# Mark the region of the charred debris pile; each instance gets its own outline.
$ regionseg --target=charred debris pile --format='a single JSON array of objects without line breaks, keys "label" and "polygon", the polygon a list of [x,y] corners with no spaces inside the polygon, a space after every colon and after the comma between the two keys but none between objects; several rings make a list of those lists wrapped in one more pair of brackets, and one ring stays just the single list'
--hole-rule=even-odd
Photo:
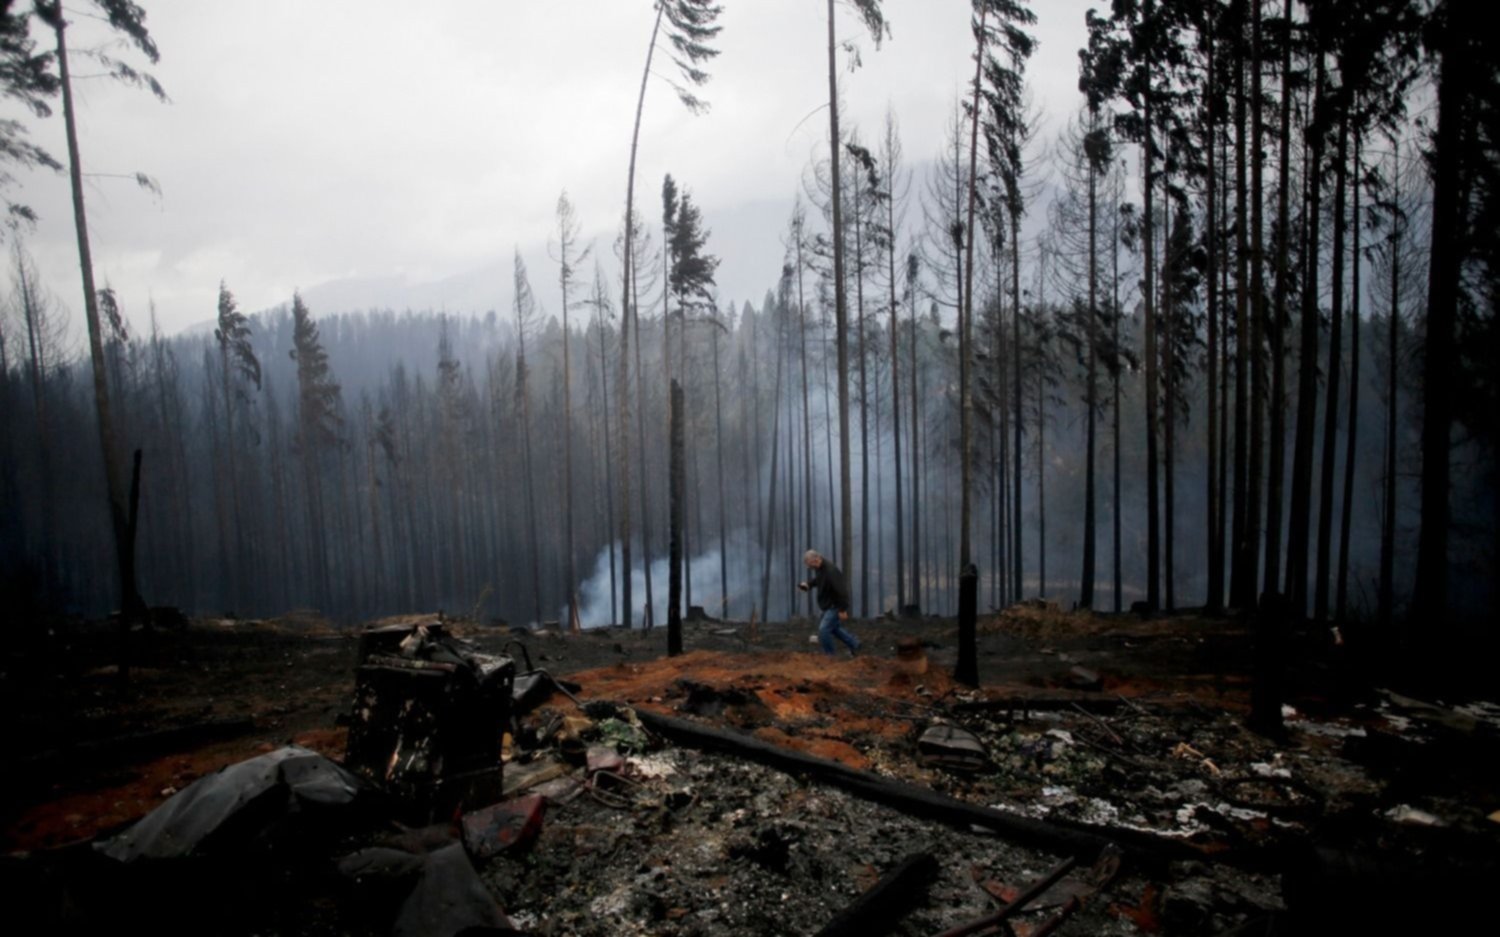
[{"label": "charred debris pile", "polygon": [[520,642],[480,648],[437,622],[369,630],[362,636],[343,763],[291,745],[203,776],[136,823],[71,848],[7,857],[3,882],[12,908],[54,931],[95,932],[128,924],[173,933],[400,934],[1292,934],[1441,928],[1478,908],[1498,869],[1496,794],[1474,765],[1498,763],[1500,712],[1486,706],[1444,707],[1384,692],[1355,707],[1287,706],[1285,738],[1250,733],[1236,708],[1058,660],[1056,678],[969,691],[947,677],[940,642],[889,635],[894,653],[829,663],[817,655],[719,651],[615,664],[561,678],[535,666]]}]

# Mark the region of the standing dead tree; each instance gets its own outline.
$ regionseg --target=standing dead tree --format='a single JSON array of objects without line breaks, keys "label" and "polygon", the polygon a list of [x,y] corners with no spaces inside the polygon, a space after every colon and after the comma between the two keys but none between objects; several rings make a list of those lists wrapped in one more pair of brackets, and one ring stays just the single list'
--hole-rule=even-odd
[{"label": "standing dead tree", "polygon": [[[639,91],[631,141],[624,220],[622,259],[622,315],[619,381],[619,436],[621,443],[621,522],[622,558],[627,571],[631,560],[629,441],[630,334],[632,322],[635,327],[639,360],[639,325],[637,304],[636,247],[638,224],[634,203],[634,191],[641,117],[655,53],[665,20],[672,57],[683,83],[669,82],[685,107],[694,113],[702,113],[708,105],[692,93],[691,88],[703,86],[711,76],[700,67],[719,53],[710,44],[721,29],[715,22],[723,8],[709,0],[655,0],[655,14]],[[623,595],[626,619],[631,618],[631,576],[626,572]],[[649,548],[644,558],[648,594],[650,589]],[[646,479],[641,480],[644,500]]]},{"label": "standing dead tree", "polygon": [[[131,622],[143,617],[147,609],[136,587],[133,510],[128,502],[107,377],[107,367],[82,184],[83,175],[77,129],[77,117],[70,72],[66,32],[69,25],[61,3],[38,1],[35,7],[38,17],[55,32],[59,87],[62,94],[75,227],[92,368],[96,413],[110,514],[117,555],[122,618],[122,636],[128,636]],[[123,0],[95,0],[113,28],[120,30],[153,64],[159,60],[158,48],[145,27],[143,9]],[[159,99],[165,100],[165,92],[155,79],[122,63],[115,63],[114,76],[149,88]],[[120,671],[122,683],[128,680],[128,656],[122,648]]]}]

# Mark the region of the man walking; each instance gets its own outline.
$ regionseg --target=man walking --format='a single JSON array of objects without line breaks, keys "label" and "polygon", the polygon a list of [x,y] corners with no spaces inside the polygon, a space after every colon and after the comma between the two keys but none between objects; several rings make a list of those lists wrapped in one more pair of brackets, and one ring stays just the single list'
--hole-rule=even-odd
[{"label": "man walking", "polygon": [[851,657],[856,655],[860,646],[859,640],[842,625],[849,617],[849,594],[843,573],[834,565],[814,550],[808,550],[804,556],[804,563],[812,572],[811,578],[798,584],[800,591],[815,589],[818,606],[822,612],[818,631],[819,643],[825,655],[832,656],[836,653],[833,639],[836,637],[848,647]]}]

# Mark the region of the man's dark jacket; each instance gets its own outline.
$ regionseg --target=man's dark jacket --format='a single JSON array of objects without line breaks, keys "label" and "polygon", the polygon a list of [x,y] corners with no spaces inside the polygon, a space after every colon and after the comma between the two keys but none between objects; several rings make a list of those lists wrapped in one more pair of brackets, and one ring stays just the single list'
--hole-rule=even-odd
[{"label": "man's dark jacket", "polygon": [[842,571],[825,557],[818,568],[812,570],[812,576],[809,581],[810,587],[816,590],[817,603],[819,608],[824,611],[831,609],[842,611],[848,610],[850,605],[848,589]]}]

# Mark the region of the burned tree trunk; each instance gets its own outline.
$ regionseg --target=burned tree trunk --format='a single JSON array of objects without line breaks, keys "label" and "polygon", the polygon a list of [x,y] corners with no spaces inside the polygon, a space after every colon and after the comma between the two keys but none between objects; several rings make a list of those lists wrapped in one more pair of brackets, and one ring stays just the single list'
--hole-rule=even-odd
[{"label": "burned tree trunk", "polygon": [[[1286,563],[1285,592],[1292,609],[1299,618],[1306,614],[1310,506],[1311,502],[1313,441],[1317,396],[1317,370],[1316,357],[1319,341],[1318,290],[1303,289],[1301,308],[1297,408]],[[1316,282],[1319,266],[1323,149],[1324,134],[1320,130],[1311,136],[1308,168],[1304,275],[1308,284]],[[1315,100],[1323,97],[1325,81],[1325,63],[1321,53],[1315,53]]]},{"label": "burned tree trunk", "polygon": [[1143,174],[1143,249],[1145,262],[1143,287],[1145,347],[1145,382],[1147,486],[1147,605],[1154,612],[1160,609],[1160,517],[1158,467],[1158,370],[1155,278],[1154,231],[1154,200],[1155,182],[1153,164],[1154,146],[1151,108],[1153,96],[1149,90],[1145,97],[1142,152]]},{"label": "burned tree trunk", "polygon": [[1216,612],[1223,608],[1224,585],[1223,541],[1214,535],[1219,526],[1218,514],[1220,493],[1217,487],[1218,470],[1217,447],[1221,428],[1218,422],[1218,362],[1217,349],[1219,344],[1217,273],[1221,260],[1218,251],[1218,230],[1221,220],[1216,214],[1218,181],[1215,170],[1214,150],[1218,135],[1215,111],[1215,43],[1211,9],[1205,13],[1202,34],[1206,48],[1205,85],[1203,95],[1205,110],[1204,120],[1206,187],[1204,203],[1206,214],[1204,243],[1206,248],[1207,323],[1206,388],[1207,431],[1206,518],[1208,538],[1206,558],[1208,564],[1206,609]]},{"label": "burned tree trunk", "polygon": [[669,588],[667,619],[668,629],[668,654],[673,657],[682,653],[681,616],[683,508],[685,476],[684,471],[684,404],[681,384],[673,379],[670,390],[670,463],[669,479],[670,491]]},{"label": "burned tree trunk", "polygon": [[956,680],[974,688],[978,686],[976,627],[978,572],[977,568],[972,562],[964,564],[960,577],[958,619],[959,639],[958,658],[954,674]]},{"label": "burned tree trunk", "polygon": [[[794,223],[797,264],[798,313],[798,338],[802,392],[803,442],[803,494],[805,505],[805,538],[808,545],[814,541],[813,522],[813,492],[811,451],[811,428],[809,386],[807,364],[806,329],[807,308],[804,301],[803,284],[804,258],[803,218],[799,203]],[[813,597],[810,593],[806,600],[806,611],[810,617],[814,611]]]},{"label": "burned tree trunk", "polygon": [[834,0],[827,0],[827,33],[830,139],[832,194],[831,220],[834,267],[834,294],[839,428],[841,528],[838,562],[842,564],[845,574],[852,580],[850,565],[853,558],[853,520],[849,407],[849,366],[847,350],[847,308],[845,294],[845,255],[840,166],[840,151],[842,138],[840,133],[837,86]]},{"label": "burned tree trunk", "polygon": [[1337,436],[1337,426],[1342,363],[1342,324],[1343,320],[1345,244],[1347,230],[1346,203],[1348,185],[1347,144],[1349,119],[1346,98],[1339,126],[1335,169],[1332,262],[1332,305],[1330,319],[1321,461],[1314,592],[1314,619],[1319,622],[1327,621],[1329,607],[1329,591]]},{"label": "burned tree trunk", "polygon": [[1361,278],[1360,249],[1360,192],[1361,186],[1360,165],[1361,137],[1356,129],[1354,148],[1353,214],[1351,220],[1351,236],[1353,240],[1350,251],[1352,271],[1350,323],[1349,399],[1347,412],[1345,461],[1342,488],[1342,509],[1335,589],[1335,621],[1342,625],[1347,619],[1349,561],[1358,422],[1360,354],[1359,325]]},{"label": "burned tree trunk", "polygon": [[[1270,436],[1265,531],[1265,560],[1263,592],[1276,591],[1281,580],[1283,487],[1285,453],[1286,417],[1285,357],[1288,295],[1289,291],[1289,243],[1291,219],[1288,208],[1290,177],[1291,43],[1283,40],[1280,115],[1276,243],[1275,249],[1276,267],[1273,304],[1274,319],[1269,329],[1271,352]],[[1284,22],[1291,28],[1291,0],[1286,0]]]},{"label": "burned tree trunk", "polygon": [[[1383,502],[1384,507],[1380,541],[1377,621],[1384,639],[1389,640],[1394,614],[1394,556],[1396,521],[1397,420],[1399,407],[1399,354],[1401,303],[1401,254],[1403,223],[1399,218],[1392,218],[1389,237],[1389,300],[1386,343],[1387,370]],[[1392,178],[1395,188],[1392,201],[1400,206],[1402,197],[1399,163],[1399,144],[1393,139],[1393,161]]]},{"label": "burned tree trunk", "polygon": [[[979,103],[982,69],[985,59],[985,29],[988,5],[984,4],[975,34],[977,45],[972,107],[968,181],[967,220],[963,230],[964,244],[960,245],[966,252],[959,309],[958,334],[960,418],[960,530],[959,563],[966,578],[971,561],[972,419],[973,407],[970,385],[970,366],[973,307],[973,280],[977,175],[976,170]],[[963,673],[963,652],[961,648],[959,672]],[[970,587],[966,582],[964,596]]]},{"label": "burned tree trunk", "polygon": [[[762,541],[765,547],[764,554],[760,609],[763,618],[769,618],[768,608],[773,544],[776,536],[775,507],[777,480],[776,468],[780,430],[780,403],[782,368],[782,357],[780,353],[781,325],[776,331],[776,366],[772,399],[772,449],[770,463],[769,495],[766,502],[766,523]],[[777,311],[784,324],[786,312],[786,284],[784,279]]]},{"label": "burned tree trunk", "polygon": [[1243,541],[1240,554],[1235,561],[1236,568],[1243,566],[1241,583],[1244,594],[1235,604],[1240,608],[1255,608],[1262,534],[1262,496],[1265,456],[1266,363],[1264,351],[1265,319],[1263,214],[1264,204],[1264,110],[1262,96],[1261,1],[1257,0],[1252,6],[1251,99],[1254,105],[1252,112],[1250,238],[1251,285],[1250,356],[1250,385],[1249,440]]},{"label": "burned tree trunk", "polygon": [[645,425],[646,398],[644,374],[641,362],[641,350],[642,342],[640,329],[638,283],[632,280],[633,302],[632,320],[635,330],[635,346],[634,351],[636,372],[638,449],[640,470],[641,528],[641,565],[644,575],[644,602],[642,624],[645,629],[654,628],[653,578],[651,574],[651,556],[652,532],[650,502],[650,488],[647,461]]},{"label": "burned tree trunk", "polygon": [[1246,558],[1248,553],[1248,494],[1251,354],[1252,350],[1249,226],[1249,186],[1248,139],[1249,120],[1245,82],[1246,61],[1242,14],[1235,22],[1235,185],[1234,189],[1235,207],[1235,288],[1234,309],[1235,325],[1233,486],[1231,574],[1229,596],[1230,606],[1247,609],[1253,602],[1254,580],[1250,577]]},{"label": "burned tree trunk", "polygon": [[[133,532],[123,479],[106,375],[107,370],[93,272],[82,183],[82,171],[65,37],[65,24],[59,9],[54,27],[61,88],[64,106],[65,131],[69,156],[69,170],[92,369],[95,409],[118,566],[123,635],[128,635],[130,621],[145,614],[146,608],[136,588]],[[120,670],[122,682],[127,679],[128,665],[122,654]]]},{"label": "burned tree trunk", "polygon": [[715,432],[720,558],[720,617],[728,619],[727,542],[723,447],[723,424],[721,386],[721,372],[718,331],[713,334],[713,353],[715,384]]}]

